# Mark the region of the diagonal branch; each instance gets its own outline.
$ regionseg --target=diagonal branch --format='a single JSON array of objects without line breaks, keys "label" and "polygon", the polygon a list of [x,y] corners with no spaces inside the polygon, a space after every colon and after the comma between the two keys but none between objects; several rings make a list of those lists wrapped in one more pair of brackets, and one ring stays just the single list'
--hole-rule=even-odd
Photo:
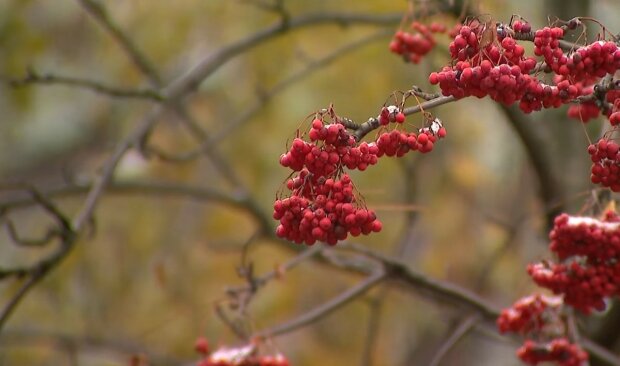
[{"label": "diagonal branch", "polygon": [[202,154],[210,151],[219,143],[236,131],[268,104],[267,103],[290,87],[308,77],[314,72],[322,69],[335,61],[339,58],[367,44],[382,38],[386,35],[391,34],[392,30],[378,32],[343,46],[324,57],[317,60],[312,61],[304,68],[284,79],[278,83],[269,90],[261,93],[259,101],[255,105],[244,110],[242,114],[235,119],[228,123],[218,132],[207,138],[194,150],[183,153],[173,154],[161,150],[149,145],[148,149],[156,154],[160,158],[167,161],[177,161],[181,162],[188,161],[198,158]]},{"label": "diagonal branch", "polygon": [[386,275],[383,271],[379,271],[369,276],[365,280],[341,293],[327,302],[288,322],[265,330],[260,331],[254,334],[252,338],[257,339],[263,339],[273,337],[294,331],[300,328],[313,323],[332,313],[334,311],[354,300],[369,290],[384,279]]},{"label": "diagonal branch", "polygon": [[110,33],[140,71],[149,78],[154,86],[161,86],[161,80],[159,75],[155,68],[148,59],[138,48],[125,32],[119,27],[109,15],[105,7],[96,0],[78,0],[82,6],[104,29]]},{"label": "diagonal branch", "polygon": [[453,330],[448,338],[446,338],[429,364],[429,366],[439,366],[442,360],[455,345],[474,327],[479,319],[478,314],[474,314],[467,317],[460,322],[457,327]]}]

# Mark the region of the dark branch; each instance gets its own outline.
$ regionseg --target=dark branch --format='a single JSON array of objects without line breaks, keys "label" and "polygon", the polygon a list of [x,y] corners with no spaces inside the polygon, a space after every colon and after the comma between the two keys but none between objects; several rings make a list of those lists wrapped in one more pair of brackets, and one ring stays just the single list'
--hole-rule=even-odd
[{"label": "dark branch", "polygon": [[62,85],[70,87],[84,88],[95,92],[113,97],[122,98],[132,98],[145,99],[157,101],[163,101],[164,97],[157,91],[152,89],[144,89],[140,90],[124,89],[106,85],[97,81],[67,76],[56,75],[48,73],[40,74],[33,70],[28,70],[27,75],[22,78],[0,77],[12,87],[22,87],[35,84],[44,85]]}]

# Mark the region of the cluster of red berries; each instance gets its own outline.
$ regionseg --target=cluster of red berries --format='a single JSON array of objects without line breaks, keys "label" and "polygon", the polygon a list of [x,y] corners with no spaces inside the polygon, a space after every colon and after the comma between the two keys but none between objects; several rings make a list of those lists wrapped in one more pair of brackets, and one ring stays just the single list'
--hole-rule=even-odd
[{"label": "cluster of red berries", "polygon": [[560,82],[556,85],[546,85],[523,70],[535,66],[535,62],[531,59],[524,61],[522,66],[502,64],[496,67],[488,60],[482,61],[480,65],[472,67],[468,61],[460,61],[453,67],[445,67],[439,72],[430,73],[429,80],[432,85],[439,84],[443,94],[461,98],[469,96],[474,96],[481,98],[488,96],[494,100],[506,105],[510,105],[518,101],[521,109],[527,113],[544,108],[557,107],[575,98],[580,95],[580,89],[566,80]]},{"label": "cluster of red berries", "polygon": [[295,183],[292,197],[275,200],[273,218],[281,221],[275,232],[278,236],[297,243],[313,244],[317,241],[322,241],[334,246],[339,240],[345,240],[349,234],[356,236],[362,234],[366,235],[372,232],[378,232],[382,229],[382,225],[372,210],[356,206],[356,201],[353,184],[348,174],[344,174],[338,179],[321,177],[314,185],[300,183],[307,179],[310,173],[303,169],[298,179],[299,184]]},{"label": "cluster of red berries", "polygon": [[526,340],[522,346],[517,351],[518,357],[524,362],[530,365],[536,365],[542,362],[554,362],[560,366],[583,366],[588,364],[588,355],[579,345],[572,343],[567,338],[557,338],[547,343],[538,343],[531,340]]},{"label": "cluster of red berries", "polygon": [[564,54],[563,50],[560,47],[560,41],[564,36],[564,29],[560,27],[545,27],[536,31],[534,34],[534,54],[538,56],[542,56],[547,64],[549,66],[553,69],[555,64],[557,67],[557,62]]},{"label": "cluster of red berries", "polygon": [[[588,360],[588,355],[579,346],[568,341],[565,337],[568,328],[562,315],[563,299],[558,297],[552,297],[536,294],[520,299],[512,307],[503,310],[497,320],[497,325],[501,333],[511,332],[526,336],[524,343],[517,351],[518,357],[527,364],[535,365],[541,362],[554,362],[561,366],[582,366]],[[530,337],[539,340],[535,343]]]},{"label": "cluster of red berries", "polygon": [[391,105],[382,108],[380,113],[378,117],[377,117],[380,125],[385,126],[391,123],[397,123],[401,124],[405,122],[406,116],[397,106]]},{"label": "cluster of red berries", "polygon": [[[336,116],[332,109],[319,113],[310,125],[307,135],[309,142],[300,137],[294,139],[288,151],[280,157],[280,164],[298,173],[287,180],[286,187],[291,193],[285,197],[277,198],[274,204],[273,218],[280,221],[276,231],[276,236],[295,242],[310,245],[320,241],[333,245],[351,235],[356,236],[381,231],[382,225],[373,210],[368,210],[358,199],[355,188],[350,176],[343,172],[345,168],[363,171],[369,166],[377,163],[379,156],[403,156],[407,151],[415,150],[425,153],[433,150],[433,145],[438,139],[446,136],[446,130],[439,119],[432,119],[427,114],[427,125],[415,133],[408,133],[395,130],[381,133],[375,142],[358,142],[354,136],[347,131],[343,120]],[[377,120],[382,128],[390,123],[401,124],[405,121],[405,115],[396,105],[382,108]],[[328,118],[333,122],[325,123]]]},{"label": "cluster of red berries", "polygon": [[207,339],[200,337],[195,344],[195,350],[203,356],[203,359],[198,362],[197,366],[290,366],[288,361],[282,354],[270,355],[257,355],[256,346],[251,344],[246,346],[235,348],[221,348],[212,353],[210,352]]},{"label": "cluster of red berries", "polygon": [[558,297],[551,297],[537,294],[525,297],[519,300],[511,307],[503,310],[497,320],[497,325],[501,333],[510,332],[525,335],[531,332],[538,332],[551,323],[556,323],[560,320],[559,313],[562,303],[562,299]]},{"label": "cluster of red berries", "polygon": [[402,56],[406,62],[411,62],[415,64],[419,63],[423,57],[433,49],[436,43],[433,33],[446,33],[446,27],[439,23],[433,23],[429,26],[416,21],[414,21],[410,26],[413,32],[400,31],[396,32],[389,46],[391,52]]},{"label": "cluster of red berries", "polygon": [[[525,48],[517,43],[515,39],[506,34],[498,35],[499,42],[490,42],[482,41],[486,28],[478,24],[474,26],[462,26],[449,47],[453,61],[467,61],[473,66],[478,66],[485,60],[489,61],[494,65],[506,64],[510,66],[517,65],[526,73],[533,69],[536,64],[534,59],[525,57]],[[486,42],[484,45],[480,42]]]},{"label": "cluster of red berries", "polygon": [[597,143],[589,145],[587,150],[593,163],[591,169],[591,179],[592,183],[601,185],[604,187],[608,187],[615,192],[620,192],[620,145],[614,141],[602,137]]},{"label": "cluster of red berries", "polygon": [[345,166],[350,169],[364,170],[370,165],[377,164],[376,148],[371,145],[364,143],[358,145],[354,137],[347,132],[345,126],[339,123],[325,125],[322,120],[316,118],[312,123],[308,136],[311,141],[307,142],[300,138],[294,138],[289,151],[281,156],[280,163],[283,167],[288,167],[295,171],[306,169],[316,178],[329,176],[335,173],[340,166]]},{"label": "cluster of red berries", "polygon": [[558,255],[560,264],[546,262],[528,265],[527,270],[537,284],[551,290],[556,294],[562,294],[565,303],[588,314],[593,310],[604,310],[606,305],[604,300],[610,297],[620,295],[620,232],[620,223],[617,216],[613,214],[608,214],[603,221],[587,217],[573,217],[563,214],[555,219],[553,229],[550,234],[551,243],[550,250]]},{"label": "cluster of red berries", "polygon": [[429,82],[434,85],[439,85],[443,95],[459,98],[474,96],[481,98],[488,96],[495,101],[508,105],[518,102],[521,109],[527,113],[544,108],[557,107],[570,101],[581,95],[581,90],[578,85],[574,85],[568,80],[561,79],[556,85],[548,85],[537,78],[529,74],[536,66],[535,59],[524,56],[524,48],[516,43],[515,39],[505,35],[500,44],[501,48],[494,43],[487,44],[484,50],[480,50],[480,40],[479,27],[473,28],[463,26],[452,45],[451,52],[453,59],[457,61],[455,65],[443,67],[441,71],[432,73],[429,77]]},{"label": "cluster of red berries", "polygon": [[620,224],[617,216],[613,211],[609,211],[604,219],[600,220],[588,217],[573,217],[566,214],[560,214],[554,221],[554,226],[549,235],[550,241],[550,250],[557,254],[558,258],[562,261],[574,256],[583,256],[587,257],[589,262],[594,264],[620,257]]},{"label": "cluster of red berries", "polygon": [[558,27],[552,28],[545,27],[541,30],[536,31],[534,40],[535,48],[535,54],[544,57],[545,61],[552,71],[559,75],[569,77],[574,83],[592,77],[600,78],[608,74],[614,74],[620,67],[620,51],[615,43],[611,41],[596,41],[586,46],[580,47],[570,54],[565,54],[560,47],[559,40],[563,37],[564,33],[563,29]]},{"label": "cluster of red berries", "polygon": [[[592,91],[591,86],[602,76],[615,73],[620,67],[620,50],[613,41],[597,41],[568,53],[563,52],[560,42],[564,36],[564,27],[546,27],[533,33],[534,55],[543,57],[549,70],[556,74],[551,85],[531,74],[537,65],[535,58],[526,56],[524,47],[518,44],[516,39],[519,34],[528,39],[532,30],[529,23],[517,20],[509,27],[498,23],[495,33],[485,24],[475,21],[460,27],[449,47],[450,54],[455,64],[443,67],[441,71],[432,73],[429,77],[430,83],[440,87],[443,95],[459,98],[474,96],[481,98],[489,96],[493,100],[508,105],[518,102],[521,110],[527,113],[545,108],[556,108]],[[599,107],[594,101],[570,107],[569,116],[585,122],[600,115]],[[613,114],[613,123],[620,123],[620,114]]]},{"label": "cluster of red berries", "polygon": [[388,132],[384,132],[379,135],[376,144],[377,148],[379,149],[378,156],[395,156],[400,157],[411,151],[418,151],[422,153],[427,153],[433,150],[434,144],[438,139],[446,136],[446,129],[441,125],[441,121],[437,120],[431,126],[420,129],[418,134],[411,132],[406,132],[395,130]]}]

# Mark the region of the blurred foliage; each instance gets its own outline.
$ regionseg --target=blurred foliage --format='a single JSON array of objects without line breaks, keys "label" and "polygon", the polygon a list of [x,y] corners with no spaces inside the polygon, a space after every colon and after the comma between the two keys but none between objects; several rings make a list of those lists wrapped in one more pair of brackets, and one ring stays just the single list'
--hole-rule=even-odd
[{"label": "blurred foliage", "polygon": [[[21,304],[0,337],[0,365],[127,365],[130,353],[119,351],[118,343],[181,360],[195,359],[192,348],[195,337],[205,335],[215,346],[239,342],[213,312],[215,302],[225,300],[224,286],[243,284],[236,272],[245,242],[256,232],[256,221],[243,211],[208,202],[154,194],[118,195],[106,194],[96,212],[96,226],[58,270],[50,274]],[[524,269],[526,263],[547,256],[544,211],[538,197],[536,179],[520,143],[501,109],[488,100],[464,100],[434,110],[448,128],[448,136],[431,155],[382,162],[363,173],[352,173],[370,208],[377,207],[385,231],[358,241],[374,249],[399,256],[424,273],[474,289],[498,305],[505,305],[534,288]],[[406,90],[413,84],[428,88],[427,75],[448,61],[445,52],[437,49],[420,65],[412,66],[387,52],[388,35],[345,54],[268,101],[245,123],[216,145],[268,216],[276,193],[288,173],[278,165],[278,158],[309,114],[332,103],[338,113],[360,122],[375,114],[394,90]],[[42,188],[56,186],[67,179],[90,180],[115,146],[151,107],[151,102],[131,99],[113,99],[84,89],[43,85],[15,89],[4,85],[0,90],[0,172],[5,181],[29,181]],[[75,1],[0,1],[0,74],[22,78],[29,67],[41,72],[85,78],[124,88],[149,87],[149,83],[117,44]],[[312,326],[274,340],[274,344],[297,366],[359,364],[371,307],[377,296],[384,298],[373,365],[426,364],[461,313],[406,292],[379,289]],[[110,15],[149,58],[166,83],[183,74],[206,55],[278,21],[277,15],[241,0],[133,0],[102,1]],[[235,58],[209,77],[186,102],[202,126],[213,136],[261,100],[259,95],[337,48],[376,32],[381,27],[324,25],[286,33]],[[317,263],[305,263],[260,291],[248,310],[257,329],[280,324],[325,301],[354,284],[359,278]],[[575,122],[566,120],[563,110],[532,114],[529,128],[538,130],[566,188],[569,208],[576,212],[589,189],[583,129]],[[116,178],[172,182],[233,191],[206,157],[177,165],[143,157],[133,150],[123,159]],[[475,333],[454,349],[443,364],[515,364],[513,347]],[[292,15],[320,12],[357,12],[377,14],[406,11],[406,1],[283,1]],[[486,0],[476,4],[480,11],[505,21],[515,12],[541,27],[557,5],[547,1]],[[173,153],[195,149],[196,141],[172,114],[165,115],[150,138],[151,143]],[[261,240],[251,243],[247,254],[257,273],[265,273],[295,255],[287,245]],[[47,253],[47,249],[16,249],[3,231],[0,243],[0,268],[33,262]],[[23,235],[36,236],[49,224],[39,210],[23,209],[10,213]],[[109,346],[72,348],[34,336],[47,334],[98,339]],[[617,2],[610,0],[584,3],[587,14],[612,23],[609,14],[619,11]],[[64,211],[74,215],[84,199],[80,196],[57,200]],[[0,282],[0,297],[4,302],[15,290],[15,283]],[[31,341],[11,342],[11,334],[32,335]],[[406,218],[419,213],[413,229]],[[412,239],[403,243],[402,236],[412,229]],[[600,128],[595,121],[588,128],[593,132]],[[420,116],[412,117],[412,124],[420,124]]]}]

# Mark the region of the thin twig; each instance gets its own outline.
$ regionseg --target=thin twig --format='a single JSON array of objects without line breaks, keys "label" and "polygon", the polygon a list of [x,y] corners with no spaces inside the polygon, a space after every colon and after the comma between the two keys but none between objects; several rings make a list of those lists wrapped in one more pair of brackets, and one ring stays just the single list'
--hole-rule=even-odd
[{"label": "thin twig", "polygon": [[41,247],[45,246],[51,242],[55,238],[59,236],[60,232],[55,228],[51,228],[47,230],[45,234],[41,237],[37,238],[25,238],[21,237],[11,220],[7,218],[4,225],[11,240],[14,244],[19,246],[26,247]]},{"label": "thin twig", "polygon": [[467,317],[461,321],[457,327],[453,330],[448,338],[443,342],[430,363],[429,362],[428,366],[439,366],[441,362],[446,355],[475,325],[479,318],[479,314],[474,314]]},{"label": "thin twig", "polygon": [[279,82],[269,90],[260,93],[259,100],[256,104],[244,110],[242,114],[235,119],[224,125],[222,129],[209,138],[206,139],[194,150],[183,153],[178,153],[174,154],[166,152],[153,146],[149,146],[148,150],[154,153],[160,158],[165,161],[178,162],[189,161],[195,159],[204,153],[211,151],[219,142],[223,141],[232,134],[237,131],[248,121],[252,118],[274,98],[290,87],[295,85],[302,80],[308,77],[317,70],[321,70],[339,58],[346,55],[355,50],[374,41],[378,40],[393,32],[391,29],[386,31],[381,31],[348,44],[338,49],[324,57],[310,62],[302,69]]},{"label": "thin twig", "polygon": [[7,82],[11,87],[22,87],[35,84],[42,85],[61,85],[86,89],[102,94],[118,98],[130,98],[145,99],[157,101],[163,101],[165,97],[156,90],[152,89],[126,89],[110,86],[98,81],[68,76],[64,76],[47,73],[41,74],[33,70],[28,70],[27,75],[21,78],[2,76],[0,80]]},{"label": "thin twig", "polygon": [[144,75],[148,77],[155,86],[159,87],[161,84],[161,79],[153,64],[148,59],[139,49],[135,43],[130,38],[116,23],[109,15],[105,7],[96,0],[77,0],[82,6],[105,30],[109,32],[129,57],[134,64]]},{"label": "thin twig", "polygon": [[369,276],[363,281],[347,290],[342,292],[337,296],[323,304],[286,323],[264,330],[258,332],[253,335],[252,339],[263,339],[273,337],[284,334],[289,333],[307,325],[312,324],[336,310],[354,300],[369,290],[384,279],[386,274],[382,270]]},{"label": "thin twig", "polygon": [[[402,111],[406,115],[410,115],[431,109],[457,100],[454,96],[441,96],[434,99],[429,100],[418,105],[406,108]],[[366,135],[372,131],[380,127],[379,119],[372,117],[368,121],[361,124],[359,126],[353,133],[354,137],[359,141]]]}]

